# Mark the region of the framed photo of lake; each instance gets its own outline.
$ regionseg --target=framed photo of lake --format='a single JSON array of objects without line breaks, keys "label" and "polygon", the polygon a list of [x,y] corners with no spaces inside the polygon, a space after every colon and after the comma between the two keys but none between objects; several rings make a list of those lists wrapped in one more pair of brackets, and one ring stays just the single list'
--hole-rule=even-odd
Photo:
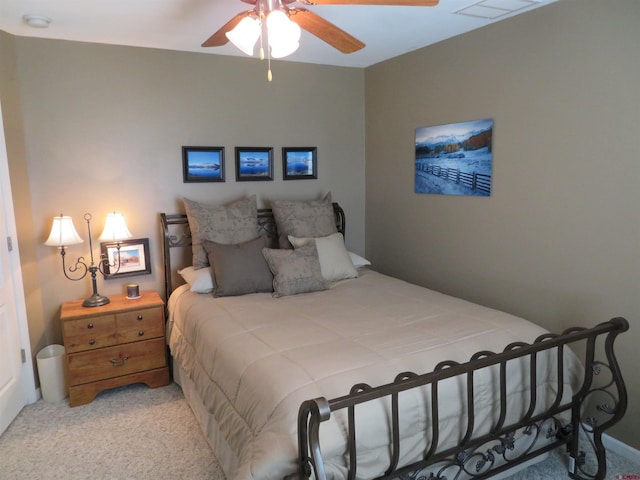
[{"label": "framed photo of lake", "polygon": [[283,147],[282,151],[283,165],[283,180],[312,179],[317,179],[317,147]]},{"label": "framed photo of lake", "polygon": [[183,183],[198,182],[225,182],[224,161],[224,147],[206,147],[182,146],[183,166]]},{"label": "framed photo of lake", "polygon": [[480,196],[488,197],[492,194],[492,150],[493,118],[443,125],[417,128],[415,135],[415,193],[455,195]]},{"label": "framed photo of lake", "polygon": [[236,181],[273,181],[273,147],[235,147],[236,167]]}]

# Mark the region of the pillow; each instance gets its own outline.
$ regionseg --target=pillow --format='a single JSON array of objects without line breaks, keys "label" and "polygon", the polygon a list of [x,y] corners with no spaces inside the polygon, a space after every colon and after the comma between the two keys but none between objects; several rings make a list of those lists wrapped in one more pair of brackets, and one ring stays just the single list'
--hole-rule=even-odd
[{"label": "pillow", "polygon": [[364,258],[352,252],[348,252],[349,255],[353,264],[356,269],[359,268],[366,266],[371,265],[371,262]]},{"label": "pillow", "polygon": [[208,254],[209,262],[212,266],[216,285],[214,292],[214,297],[242,295],[252,293],[273,291],[273,277],[262,252],[267,243],[266,237],[258,237],[253,240],[237,244],[227,245],[214,242],[204,239],[203,245]]},{"label": "pillow", "polygon": [[290,235],[297,237],[317,237],[326,236],[337,232],[335,217],[331,197],[330,191],[321,200],[301,201],[293,201],[275,200],[270,203],[276,223],[279,235],[279,244],[280,248],[292,248],[287,238]]},{"label": "pillow", "polygon": [[328,236],[313,238],[306,237],[300,238],[289,235],[288,239],[294,248],[299,248],[310,243],[315,241],[317,251],[323,277],[326,281],[331,282],[343,279],[358,277],[358,275],[344,243],[344,239],[342,234],[338,232]]},{"label": "pillow", "polygon": [[273,284],[274,291],[273,296],[278,297],[282,296],[328,289],[329,285],[323,278],[315,242],[310,242],[309,244],[294,250],[273,249],[265,248],[262,251],[271,271],[274,275]]},{"label": "pillow", "polygon": [[209,266],[207,254],[201,244],[204,239],[224,244],[240,243],[254,239],[258,233],[256,196],[254,195],[225,206],[214,206],[183,198],[192,238],[193,268],[198,269]]},{"label": "pillow", "polygon": [[206,267],[201,269],[196,270],[192,265],[183,269],[177,271],[180,274],[190,287],[190,291],[200,293],[208,293],[212,292],[214,288],[213,279],[213,273],[210,267]]}]

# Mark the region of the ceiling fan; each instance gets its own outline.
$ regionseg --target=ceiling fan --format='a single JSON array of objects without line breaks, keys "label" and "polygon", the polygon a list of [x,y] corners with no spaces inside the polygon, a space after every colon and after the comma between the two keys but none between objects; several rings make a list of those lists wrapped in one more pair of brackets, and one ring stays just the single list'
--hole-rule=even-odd
[{"label": "ceiling fan", "polygon": [[[291,53],[297,49],[300,29],[304,29],[343,53],[348,54],[364,48],[365,44],[340,28],[305,8],[288,6],[297,1],[306,5],[362,5],[385,6],[436,6],[440,0],[240,0],[254,6],[252,9],[237,14],[202,44],[203,47],[212,47],[223,46],[232,38],[232,42],[247,54],[252,55],[254,46],[258,38],[262,33],[262,26],[263,22],[267,24],[267,36],[274,36],[275,31],[291,30],[292,38],[287,38],[287,47],[275,44],[269,39],[271,57],[280,58]],[[269,22],[274,12],[282,12],[284,16],[280,15],[278,27],[270,28]],[[236,40],[239,35],[245,39],[242,46]]]}]

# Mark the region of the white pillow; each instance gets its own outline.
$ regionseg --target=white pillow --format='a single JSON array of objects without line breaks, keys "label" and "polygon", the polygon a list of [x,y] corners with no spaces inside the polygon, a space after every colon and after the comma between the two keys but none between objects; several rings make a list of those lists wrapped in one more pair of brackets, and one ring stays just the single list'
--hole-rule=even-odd
[{"label": "white pillow", "polygon": [[191,291],[199,293],[211,293],[214,289],[212,268],[210,267],[201,268],[196,270],[192,265],[181,270],[177,271],[189,285]]},{"label": "white pillow", "polygon": [[331,282],[348,278],[354,278],[358,276],[357,272],[346,248],[342,234],[338,232],[324,237],[298,237],[288,236],[290,243],[296,248],[302,247],[312,241],[315,241],[317,251],[323,278],[327,281]]},{"label": "white pillow", "polygon": [[364,258],[354,253],[349,251],[348,253],[355,268],[358,268],[366,266],[371,265],[371,262]]}]

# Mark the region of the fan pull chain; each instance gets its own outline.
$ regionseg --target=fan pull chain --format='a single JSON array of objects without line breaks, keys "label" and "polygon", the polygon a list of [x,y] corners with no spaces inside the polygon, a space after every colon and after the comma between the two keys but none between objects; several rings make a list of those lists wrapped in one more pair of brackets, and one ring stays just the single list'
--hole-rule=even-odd
[{"label": "fan pull chain", "polygon": [[259,56],[260,60],[264,60],[264,52],[263,43],[264,45],[263,38],[263,31],[262,24],[261,22],[260,33],[260,43]]},{"label": "fan pull chain", "polygon": [[[260,60],[264,60],[265,56],[264,55],[264,51],[263,44],[264,46],[263,35],[263,30],[261,27],[260,32],[260,43],[259,56]],[[272,74],[270,66],[270,52],[268,52],[268,67],[267,78],[270,83],[272,80]]]},{"label": "fan pull chain", "polygon": [[[267,48],[267,55],[268,67],[267,78],[269,82],[271,82],[273,77],[272,78],[271,65],[271,56],[269,46]],[[264,54],[264,53],[261,45],[261,51],[262,59]]]}]

